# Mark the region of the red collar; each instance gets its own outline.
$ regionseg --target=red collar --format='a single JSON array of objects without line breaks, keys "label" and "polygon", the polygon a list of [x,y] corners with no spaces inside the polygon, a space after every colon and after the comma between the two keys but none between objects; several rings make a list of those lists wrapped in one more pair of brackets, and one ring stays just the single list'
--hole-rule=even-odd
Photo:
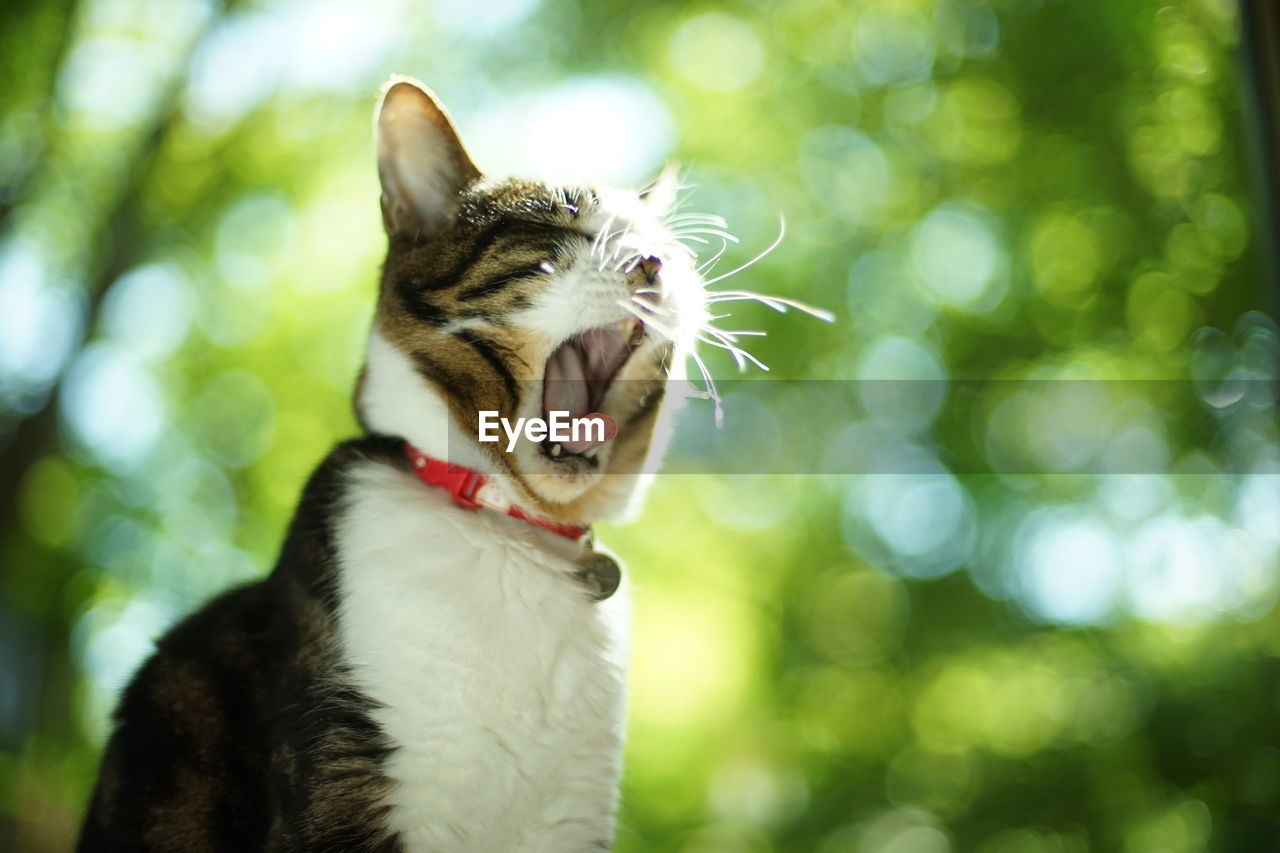
[{"label": "red collar", "polygon": [[530,515],[511,503],[485,476],[472,469],[430,457],[406,442],[405,451],[417,475],[424,483],[445,489],[460,506],[473,510],[486,507],[575,541],[589,532],[589,527],[557,523]]}]

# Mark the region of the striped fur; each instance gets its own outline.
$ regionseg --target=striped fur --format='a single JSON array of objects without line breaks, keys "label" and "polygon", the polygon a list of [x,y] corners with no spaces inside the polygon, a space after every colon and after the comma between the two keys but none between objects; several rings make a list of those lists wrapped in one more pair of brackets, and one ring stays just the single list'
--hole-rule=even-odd
[{"label": "striped fur", "polygon": [[[686,249],[660,223],[668,196],[654,192],[647,197],[603,188],[550,186],[532,181],[487,179],[472,165],[450,125],[437,144],[436,159],[467,164],[457,169],[456,184],[426,206],[394,180],[396,153],[381,145],[385,219],[390,241],[373,332],[401,355],[449,410],[451,431],[447,443],[407,422],[379,423],[366,401],[367,371],[357,395],[357,408],[367,429],[421,438],[427,451],[471,464],[495,476],[513,500],[552,520],[585,523],[621,513],[665,444],[662,430],[654,441],[667,379],[682,360],[694,332],[706,321],[702,287]],[[615,379],[605,406],[625,429],[609,446],[600,466],[552,464],[529,446],[510,454],[474,441],[478,410],[495,410],[510,418],[538,415],[544,366],[552,351],[573,334],[632,317],[638,292],[661,291],[647,300],[661,303],[661,317]],[[443,109],[414,87],[401,95],[447,124]],[[646,281],[632,264],[639,257],[656,257],[662,265],[656,281]]]}]

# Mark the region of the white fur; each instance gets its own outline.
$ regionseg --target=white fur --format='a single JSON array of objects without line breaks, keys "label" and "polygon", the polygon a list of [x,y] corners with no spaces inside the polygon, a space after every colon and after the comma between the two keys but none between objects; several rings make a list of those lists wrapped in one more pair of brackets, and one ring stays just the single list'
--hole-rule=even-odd
[{"label": "white fur", "polygon": [[594,850],[612,838],[625,706],[625,598],[621,595],[593,604],[570,570],[579,545],[497,513],[457,508],[445,492],[426,488],[411,475],[371,462],[353,471],[337,537],[340,557],[340,638],[355,687],[379,705],[372,714],[395,748],[385,769],[394,781],[390,822],[408,851],[558,852]]},{"label": "white fur", "polygon": [[[590,602],[581,583],[571,576],[580,545],[491,511],[469,511],[455,505],[445,492],[425,487],[416,477],[371,462],[353,472],[339,526],[341,644],[355,686],[378,705],[373,716],[395,748],[386,770],[395,783],[390,822],[408,851],[575,851],[611,839],[625,706],[625,598],[621,593],[600,604]],[[430,455],[481,468],[484,459],[451,421],[444,403],[401,353],[375,329],[370,335],[360,407],[372,430],[405,437]]]},{"label": "white fur", "polygon": [[492,467],[474,445],[474,438],[465,437],[452,419],[447,406],[427,380],[415,369],[407,356],[388,341],[375,324],[367,343],[365,376],[358,403],[367,425],[373,431],[388,435],[401,436],[428,455],[491,473]]},{"label": "white fur", "polygon": [[[341,644],[355,687],[378,704],[372,715],[395,747],[386,769],[392,780],[390,828],[399,833],[407,853],[569,853],[598,850],[612,841],[625,711],[625,591],[595,604],[572,573],[581,545],[497,513],[460,509],[445,492],[424,487],[414,476],[371,462],[353,471],[339,527]],[[459,429],[433,388],[376,328],[370,335],[360,409],[371,431],[404,437],[428,454],[494,474],[473,440]],[[534,305],[513,320],[555,341],[630,316],[618,303],[628,297],[627,277],[585,250],[551,278]],[[627,238],[639,240],[659,225],[625,216]],[[672,264],[663,280],[697,284],[688,264]],[[586,227],[614,231],[625,217],[596,213]],[[499,475],[493,480],[513,499],[511,486]],[[677,306],[695,294],[672,293]]]}]

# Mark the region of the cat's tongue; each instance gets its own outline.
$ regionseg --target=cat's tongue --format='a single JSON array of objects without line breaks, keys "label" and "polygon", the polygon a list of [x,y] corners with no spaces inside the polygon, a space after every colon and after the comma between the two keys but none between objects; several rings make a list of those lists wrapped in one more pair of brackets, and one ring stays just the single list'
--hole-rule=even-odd
[{"label": "cat's tongue", "polygon": [[[562,447],[565,452],[572,454],[579,454],[596,447],[602,446],[616,436],[618,429],[616,421],[611,417],[605,414],[596,412],[583,416],[588,420],[602,420],[604,425],[603,432],[604,438],[600,440],[583,440],[575,441],[571,440],[562,442]],[[581,430],[582,433],[594,434],[598,431],[598,427],[592,426]]]}]

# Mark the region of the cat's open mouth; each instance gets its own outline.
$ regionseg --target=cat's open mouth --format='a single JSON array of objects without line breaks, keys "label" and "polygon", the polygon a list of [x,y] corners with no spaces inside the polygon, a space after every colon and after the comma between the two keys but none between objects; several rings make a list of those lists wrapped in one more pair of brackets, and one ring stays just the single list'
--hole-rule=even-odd
[{"label": "cat's open mouth", "polygon": [[[567,339],[552,353],[544,368],[542,418],[549,420],[551,411],[567,411],[572,420],[601,414],[605,396],[614,378],[644,339],[646,326],[636,318],[629,318],[610,325],[589,329]],[[541,452],[551,460],[564,461],[578,456],[593,461],[599,449],[613,436],[602,438],[600,433],[580,435],[568,441],[553,442],[549,439],[541,443]]]}]

